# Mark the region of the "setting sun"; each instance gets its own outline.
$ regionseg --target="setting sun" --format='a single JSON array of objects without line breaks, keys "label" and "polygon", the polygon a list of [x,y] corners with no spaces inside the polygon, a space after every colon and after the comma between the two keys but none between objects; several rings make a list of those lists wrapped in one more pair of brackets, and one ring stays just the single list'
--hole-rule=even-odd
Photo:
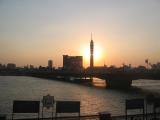
[{"label": "setting sun", "polygon": [[[89,65],[90,61],[90,47],[88,46],[84,47],[83,48],[81,51],[82,57],[83,55],[84,63]],[[94,62],[95,64],[99,62],[102,58],[102,51],[101,47],[100,47],[96,45],[94,48]]]}]

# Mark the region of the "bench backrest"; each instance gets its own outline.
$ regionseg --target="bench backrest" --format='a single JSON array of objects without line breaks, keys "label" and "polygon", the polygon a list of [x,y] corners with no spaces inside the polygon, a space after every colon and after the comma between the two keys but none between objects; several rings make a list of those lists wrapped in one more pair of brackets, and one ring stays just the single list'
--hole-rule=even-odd
[{"label": "bench backrest", "polygon": [[40,101],[24,101],[17,100],[13,101],[13,113],[39,113],[39,112],[40,108],[39,110],[40,106]]},{"label": "bench backrest", "polygon": [[80,101],[57,101],[56,104],[56,113],[80,113]]}]

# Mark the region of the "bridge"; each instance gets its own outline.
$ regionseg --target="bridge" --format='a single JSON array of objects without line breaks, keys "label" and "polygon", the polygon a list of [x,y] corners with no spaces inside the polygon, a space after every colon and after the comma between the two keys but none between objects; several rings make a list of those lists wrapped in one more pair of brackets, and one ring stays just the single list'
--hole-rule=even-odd
[{"label": "bridge", "polygon": [[107,87],[112,88],[118,88],[125,89],[131,87],[132,81],[132,80],[143,79],[149,79],[160,80],[160,73],[154,72],[137,73],[133,72],[132,73],[124,72],[115,72],[111,73],[93,72],[89,71],[91,72],[82,71],[84,72],[76,72],[58,71],[54,71],[50,72],[37,72],[27,73],[27,75],[35,77],[47,78],[52,79],[57,79],[65,81],[70,81],[70,78],[78,78],[73,81],[74,82],[84,82],[88,80],[85,78],[92,78],[94,77],[102,79],[106,81]]}]

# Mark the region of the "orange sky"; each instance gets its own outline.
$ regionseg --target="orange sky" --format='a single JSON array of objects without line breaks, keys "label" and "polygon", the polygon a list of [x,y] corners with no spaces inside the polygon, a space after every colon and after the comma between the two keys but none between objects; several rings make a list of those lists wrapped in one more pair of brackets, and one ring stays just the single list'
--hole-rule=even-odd
[{"label": "orange sky", "polygon": [[86,60],[86,53],[89,48],[90,36],[92,31],[96,51],[99,56],[95,62],[95,66],[109,65],[121,66],[123,63],[127,64],[131,64],[134,66],[141,65],[139,64],[145,65],[144,61],[147,57],[151,63],[154,63],[160,61],[160,13],[159,15],[160,7],[160,2],[153,0],[136,0],[132,1],[124,0],[111,1],[103,0],[68,0],[67,3],[63,0],[58,0],[43,2],[45,1],[31,1],[33,0],[21,1],[1,1],[0,8],[1,19],[0,24],[0,64],[15,63],[19,66],[30,64],[37,66],[41,65],[46,67],[48,59],[52,59],[55,67],[62,66],[62,55],[66,54],[71,55],[84,55],[84,66],[86,67],[90,64]]}]

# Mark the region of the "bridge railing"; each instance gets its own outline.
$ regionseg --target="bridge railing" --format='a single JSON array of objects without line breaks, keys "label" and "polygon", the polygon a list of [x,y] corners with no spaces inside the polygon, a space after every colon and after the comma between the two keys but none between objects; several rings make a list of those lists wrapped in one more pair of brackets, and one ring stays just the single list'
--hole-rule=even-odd
[{"label": "bridge railing", "polygon": [[[63,116],[55,117],[52,118],[52,117],[39,118],[39,120],[126,120],[126,115],[115,116],[111,116],[111,118],[104,117],[104,118],[102,117],[98,114],[93,114],[95,115],[90,115],[74,116],[69,116],[61,117]],[[154,120],[154,114],[152,113],[150,113],[146,115],[140,114],[128,115],[127,120],[143,120],[143,116],[145,119],[146,120]],[[35,117],[33,118],[16,118],[13,120],[37,120],[37,118]],[[160,112],[159,112],[155,115],[157,115],[157,119],[156,120],[158,120],[160,120]],[[12,119],[8,119],[6,120],[10,120]],[[5,120],[7,119],[2,119]]]}]

